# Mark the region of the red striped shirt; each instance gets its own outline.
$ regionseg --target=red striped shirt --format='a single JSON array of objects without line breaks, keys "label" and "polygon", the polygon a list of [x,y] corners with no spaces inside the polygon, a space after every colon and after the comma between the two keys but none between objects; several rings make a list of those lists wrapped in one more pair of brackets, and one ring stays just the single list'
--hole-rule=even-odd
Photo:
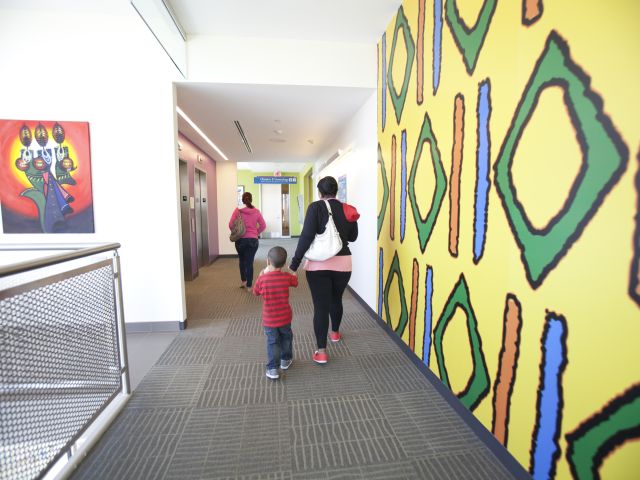
[{"label": "red striped shirt", "polygon": [[298,287],[298,278],[290,273],[277,270],[262,274],[256,280],[253,290],[255,295],[261,295],[263,298],[263,313],[262,315],[263,325],[267,327],[280,327],[290,324],[292,320],[292,310],[289,304],[289,287]]}]

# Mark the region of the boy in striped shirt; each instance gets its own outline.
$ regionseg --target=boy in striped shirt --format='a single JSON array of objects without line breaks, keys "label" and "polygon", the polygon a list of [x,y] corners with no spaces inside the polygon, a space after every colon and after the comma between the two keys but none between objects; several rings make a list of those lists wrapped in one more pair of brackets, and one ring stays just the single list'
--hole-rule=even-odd
[{"label": "boy in striped shirt", "polygon": [[297,274],[281,271],[287,260],[287,253],[284,248],[277,246],[270,249],[267,256],[267,266],[259,275],[253,289],[254,294],[263,297],[262,319],[265,333],[267,337],[267,353],[268,359],[266,376],[271,379],[279,379],[278,362],[281,369],[285,370],[289,368],[292,362],[292,344],[293,336],[291,328],[292,316],[292,310],[289,304],[289,288],[298,286]]}]

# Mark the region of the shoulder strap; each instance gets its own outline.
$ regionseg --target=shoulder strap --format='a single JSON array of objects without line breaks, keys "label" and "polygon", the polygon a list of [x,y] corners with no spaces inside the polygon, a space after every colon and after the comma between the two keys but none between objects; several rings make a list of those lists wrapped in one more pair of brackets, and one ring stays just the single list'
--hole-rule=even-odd
[{"label": "shoulder strap", "polygon": [[332,216],[332,212],[328,201],[329,200],[323,199],[324,202],[328,211],[329,216]]}]

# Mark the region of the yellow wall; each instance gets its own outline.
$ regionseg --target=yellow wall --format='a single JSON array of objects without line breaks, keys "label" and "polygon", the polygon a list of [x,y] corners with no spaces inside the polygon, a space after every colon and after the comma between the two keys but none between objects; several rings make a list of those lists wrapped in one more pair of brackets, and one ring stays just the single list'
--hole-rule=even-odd
[{"label": "yellow wall", "polygon": [[[628,0],[600,1],[405,0],[378,45],[379,231],[379,314],[535,478],[637,478],[640,474],[640,309],[639,147],[640,2]],[[438,39],[438,4],[442,10],[441,49]]]},{"label": "yellow wall", "polygon": [[[290,230],[292,236],[297,236],[301,234],[302,226],[299,222],[299,215],[297,203],[297,198],[298,194],[304,194],[304,186],[303,182],[305,172],[281,172],[281,176],[295,176],[298,183],[289,185],[290,199]],[[253,198],[253,205],[260,209],[260,185],[252,183],[255,176],[268,176],[273,175],[273,172],[256,172],[248,170],[238,170],[238,185],[244,185],[246,191],[252,192]],[[306,204],[304,210],[306,213]]]}]

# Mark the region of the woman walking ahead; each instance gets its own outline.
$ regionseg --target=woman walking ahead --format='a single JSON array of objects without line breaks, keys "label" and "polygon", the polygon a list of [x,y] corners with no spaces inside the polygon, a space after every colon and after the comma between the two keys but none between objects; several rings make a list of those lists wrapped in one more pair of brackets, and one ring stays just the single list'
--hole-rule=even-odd
[{"label": "woman walking ahead", "polygon": [[[305,216],[303,228],[290,267],[295,273],[316,235],[324,232],[329,218],[329,213],[325,201],[329,204],[334,222],[342,241],[342,248],[335,256],[323,261],[315,261],[307,260],[304,266],[314,305],[314,330],[318,349],[313,353],[313,359],[316,363],[325,364],[328,360],[326,349],[328,332],[332,342],[339,342],[342,336],[339,330],[343,312],[342,297],[351,276],[352,264],[348,242],[356,241],[358,234],[357,220],[359,215],[355,208],[336,199],[338,185],[335,178],[328,176],[321,179],[317,185],[321,200],[310,204]],[[331,323],[331,332],[329,332],[329,319]]]},{"label": "woman walking ahead", "polygon": [[242,201],[245,206],[244,208],[235,209],[229,222],[229,228],[232,229],[237,216],[241,214],[245,227],[245,234],[235,242],[235,247],[239,257],[239,264],[240,276],[243,288],[251,289],[253,281],[253,268],[254,258],[259,246],[258,236],[265,230],[266,224],[260,211],[252,205],[252,194],[246,191],[242,196]]}]

